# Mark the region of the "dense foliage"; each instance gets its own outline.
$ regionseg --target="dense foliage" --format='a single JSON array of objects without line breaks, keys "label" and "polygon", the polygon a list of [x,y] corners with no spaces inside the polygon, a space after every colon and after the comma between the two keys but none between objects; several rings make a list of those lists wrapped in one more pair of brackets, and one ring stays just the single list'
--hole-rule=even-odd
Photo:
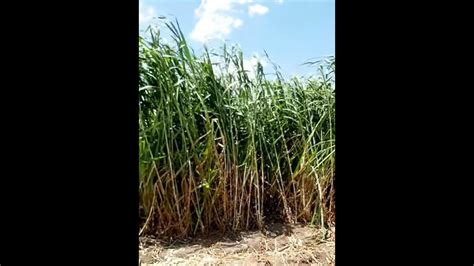
[{"label": "dense foliage", "polygon": [[160,32],[151,30],[148,37],[139,39],[140,54],[139,67],[140,71],[139,90],[140,118],[140,206],[141,232],[166,236],[181,237],[212,230],[229,231],[260,227],[271,219],[280,219],[288,223],[301,222],[324,226],[334,222],[335,132],[335,58],[329,58],[324,65],[318,64],[318,74],[310,78],[285,80],[276,68],[271,80],[264,74],[262,65],[258,64],[255,70],[255,77],[250,78],[244,67],[243,55],[239,49],[224,46],[219,55],[220,65],[214,64],[214,55],[208,51],[199,57],[190,49],[177,23],[166,23],[173,37],[173,44],[165,44],[160,38]]}]

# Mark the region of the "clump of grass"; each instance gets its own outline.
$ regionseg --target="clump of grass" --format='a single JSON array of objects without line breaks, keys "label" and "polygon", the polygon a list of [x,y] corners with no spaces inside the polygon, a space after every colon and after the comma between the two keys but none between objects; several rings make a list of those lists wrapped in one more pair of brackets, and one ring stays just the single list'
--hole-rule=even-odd
[{"label": "clump of grass", "polygon": [[141,232],[177,238],[217,230],[222,232],[244,230],[256,227],[260,228],[274,215],[288,223],[304,222],[324,226],[334,222],[335,130],[335,81],[334,76],[335,58],[330,58],[329,64],[320,65],[320,75],[302,80],[296,78],[286,81],[275,66],[275,79],[268,79],[261,65],[257,65],[254,79],[250,77],[244,68],[243,53],[237,48],[224,46],[219,55],[221,63],[217,66],[211,60],[211,54],[207,49],[203,55],[198,57],[189,47],[177,23],[165,23],[172,34],[173,44],[162,43],[159,30],[151,30],[148,38],[139,37],[140,56],[139,60],[140,76],[139,84],[140,164],[140,204]]}]

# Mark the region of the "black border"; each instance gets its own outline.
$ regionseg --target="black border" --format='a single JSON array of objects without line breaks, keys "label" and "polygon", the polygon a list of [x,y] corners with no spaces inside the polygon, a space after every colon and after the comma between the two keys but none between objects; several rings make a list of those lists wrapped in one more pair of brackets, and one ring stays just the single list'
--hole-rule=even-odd
[{"label": "black border", "polygon": [[2,71],[2,101],[3,147],[1,196],[2,214],[0,239],[2,243],[0,265],[44,264],[49,265],[79,263],[86,265],[138,265],[138,259],[138,70],[138,0],[124,1],[79,1],[55,3],[38,2],[18,3],[2,11],[21,10],[22,15],[11,18],[2,15],[5,43]]},{"label": "black border", "polygon": [[459,5],[443,2],[427,4],[359,1],[342,2],[336,0],[336,52],[338,59],[336,103],[337,130],[337,209],[336,260],[340,264],[375,261],[409,264],[415,262],[454,265],[460,260],[466,260],[472,266],[472,225],[472,194],[467,176],[471,176],[469,157],[466,153],[472,145],[467,144],[472,137],[472,128],[467,121],[472,121],[468,107],[472,98],[466,84],[459,80],[471,77],[462,66],[464,62],[470,62],[468,52],[462,53],[466,41],[462,29],[470,23],[458,23],[469,17]]}]

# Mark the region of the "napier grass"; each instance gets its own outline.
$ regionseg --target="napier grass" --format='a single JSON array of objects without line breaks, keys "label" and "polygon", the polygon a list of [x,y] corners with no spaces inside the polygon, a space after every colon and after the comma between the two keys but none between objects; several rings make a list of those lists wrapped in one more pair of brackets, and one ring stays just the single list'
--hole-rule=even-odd
[{"label": "napier grass", "polygon": [[165,23],[173,38],[172,44],[162,43],[159,30],[150,30],[147,38],[139,37],[140,57],[139,61],[140,187],[140,234],[152,234],[177,238],[214,231],[226,232],[262,228],[266,222],[277,220],[287,223],[309,223],[324,227],[334,222],[335,206],[335,78],[335,58],[330,58],[315,71],[315,76],[310,78],[285,80],[276,67],[270,78],[259,63],[256,67],[254,77],[250,78],[244,67],[243,55],[240,49],[224,47],[220,50],[216,61],[216,54],[207,51],[201,56],[196,56],[189,47],[177,23]]}]

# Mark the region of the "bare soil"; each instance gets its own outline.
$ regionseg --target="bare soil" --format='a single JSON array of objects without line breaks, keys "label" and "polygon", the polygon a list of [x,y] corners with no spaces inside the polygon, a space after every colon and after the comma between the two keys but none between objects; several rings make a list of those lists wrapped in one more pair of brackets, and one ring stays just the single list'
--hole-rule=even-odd
[{"label": "bare soil", "polygon": [[140,265],[335,265],[335,227],[328,230],[320,230],[306,226],[288,226],[280,224],[273,224],[266,227],[265,231],[248,232],[226,237],[214,235],[203,238],[190,239],[186,241],[176,241],[172,243],[164,243],[151,237],[140,237]]}]

